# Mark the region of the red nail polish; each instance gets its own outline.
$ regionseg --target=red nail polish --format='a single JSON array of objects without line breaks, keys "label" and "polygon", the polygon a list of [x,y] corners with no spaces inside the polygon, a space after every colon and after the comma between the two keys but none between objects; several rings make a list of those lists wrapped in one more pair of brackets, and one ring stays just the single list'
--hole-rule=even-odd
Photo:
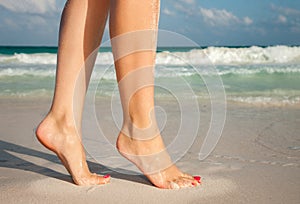
[{"label": "red nail polish", "polygon": [[110,177],[110,174],[107,174],[103,176],[103,178],[107,178]]},{"label": "red nail polish", "polygon": [[197,184],[193,183],[191,184],[194,186]]},{"label": "red nail polish", "polygon": [[200,182],[201,178],[200,176],[194,176],[194,179],[197,180],[198,183],[201,183],[201,180]]},{"label": "red nail polish", "polygon": [[194,176],[194,179],[198,181],[199,182],[201,178],[200,176]]}]

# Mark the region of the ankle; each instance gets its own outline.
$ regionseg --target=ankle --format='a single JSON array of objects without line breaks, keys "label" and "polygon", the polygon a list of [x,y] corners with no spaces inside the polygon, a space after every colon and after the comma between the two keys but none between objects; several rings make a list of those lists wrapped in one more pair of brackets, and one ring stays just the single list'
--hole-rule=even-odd
[{"label": "ankle", "polygon": [[73,115],[65,112],[55,112],[51,110],[45,118],[51,120],[60,126],[66,128],[74,128],[76,125]]},{"label": "ankle", "polygon": [[146,125],[143,126],[139,125],[134,124],[136,123],[131,122],[127,122],[125,121],[122,127],[121,132],[122,134],[126,136],[132,140],[142,141],[151,140],[160,135],[160,132],[158,127],[156,123],[156,121],[150,122]]},{"label": "ankle", "polygon": [[36,130],[36,135],[39,137],[43,137],[47,135],[57,134],[57,131],[63,133],[77,133],[81,130],[77,128],[76,127],[74,120],[72,119],[67,115],[58,115],[50,111],[40,124],[38,126]]}]

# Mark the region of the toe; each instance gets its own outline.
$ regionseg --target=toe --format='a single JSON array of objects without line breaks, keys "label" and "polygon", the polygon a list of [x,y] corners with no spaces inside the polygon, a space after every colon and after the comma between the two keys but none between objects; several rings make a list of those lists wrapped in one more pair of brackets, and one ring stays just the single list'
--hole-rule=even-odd
[{"label": "toe", "polygon": [[183,172],[182,177],[187,178],[193,180],[193,182],[197,183],[195,184],[200,184],[201,182],[201,177],[199,176],[192,176],[188,174],[184,173]]},{"label": "toe", "polygon": [[192,178],[198,182],[196,183],[199,183],[200,185],[201,181],[201,177],[199,176],[195,176]]},{"label": "toe", "polygon": [[99,184],[106,184],[110,182],[111,176],[108,174],[103,176],[98,176],[100,180]]},{"label": "toe", "polygon": [[173,179],[175,180],[169,182],[169,187],[167,188],[173,189],[177,189],[190,187],[194,187],[200,184],[197,183],[199,182],[197,182],[193,179],[188,178],[184,177],[180,177],[176,179]]},{"label": "toe", "polygon": [[94,173],[93,175],[95,179],[92,179],[96,182],[91,185],[100,185],[109,183],[111,178],[110,175],[106,174],[108,175],[101,176]]},{"label": "toe", "polygon": [[169,185],[167,187],[167,188],[172,189],[180,189],[180,186],[175,182],[173,181],[168,182]]},{"label": "toe", "polygon": [[193,179],[194,181],[194,177],[189,174],[185,173],[182,173],[182,177],[189,178],[189,179]]},{"label": "toe", "polygon": [[100,176],[95,173],[92,174],[86,177],[81,177],[79,180],[78,177],[75,181],[75,179],[73,179],[77,185],[84,186],[96,185],[100,185],[105,184],[110,182],[110,176]]},{"label": "toe", "polygon": [[197,182],[195,182],[195,180],[190,178],[182,177],[179,179],[180,184],[179,185],[183,188],[197,186]]}]

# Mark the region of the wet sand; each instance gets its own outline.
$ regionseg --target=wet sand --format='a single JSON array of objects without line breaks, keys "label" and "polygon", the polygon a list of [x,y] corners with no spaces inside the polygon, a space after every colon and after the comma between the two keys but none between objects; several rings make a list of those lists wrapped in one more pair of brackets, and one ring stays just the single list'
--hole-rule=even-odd
[{"label": "wet sand", "polygon": [[[205,134],[207,130],[209,118],[209,107],[203,103],[200,108],[202,121],[196,141],[181,160],[176,163],[182,170],[202,177],[202,185],[192,189],[168,190],[158,189],[151,185],[143,175],[127,175],[112,171],[109,167],[96,162],[90,157],[89,165],[92,171],[102,174],[110,173],[112,177],[111,183],[104,186],[78,187],[73,184],[69,175],[54,154],[47,150],[38,143],[34,136],[33,130],[46,113],[50,105],[50,99],[43,99],[9,98],[0,100],[1,147],[0,158],[0,203],[7,203],[141,203],[290,203],[300,203],[300,197],[300,109],[299,105],[287,106],[257,106],[234,103],[229,103],[227,109],[227,117],[222,136],[216,148],[206,160],[201,161],[197,158]],[[176,129],[176,121],[169,117],[170,123]],[[174,106],[168,106],[169,110],[175,110]],[[167,143],[172,139],[165,136]],[[115,136],[111,138],[112,142]]]}]

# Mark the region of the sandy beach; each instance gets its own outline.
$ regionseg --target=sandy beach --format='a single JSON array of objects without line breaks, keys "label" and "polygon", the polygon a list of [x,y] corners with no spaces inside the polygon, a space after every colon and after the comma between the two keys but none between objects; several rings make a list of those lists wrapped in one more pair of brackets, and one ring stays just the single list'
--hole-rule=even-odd
[{"label": "sandy beach", "polygon": [[[202,185],[194,189],[166,190],[158,189],[151,185],[145,177],[140,175],[127,175],[112,171],[108,167],[96,162],[89,157],[89,165],[92,171],[102,174],[110,173],[112,177],[111,183],[103,186],[79,187],[73,184],[70,177],[55,155],[39,144],[35,138],[33,130],[47,112],[50,105],[50,99],[2,98],[0,102],[0,113],[1,135],[0,198],[0,203],[291,203],[300,203],[300,142],[299,138],[300,130],[300,105],[278,106],[258,106],[235,103],[228,103],[226,121],[222,136],[216,148],[205,161],[199,161],[198,155],[203,139],[202,135],[207,131],[205,123],[200,125],[199,136],[187,153],[177,164],[182,170],[202,177]],[[207,107],[203,104],[200,108],[203,120],[209,117]]]}]

